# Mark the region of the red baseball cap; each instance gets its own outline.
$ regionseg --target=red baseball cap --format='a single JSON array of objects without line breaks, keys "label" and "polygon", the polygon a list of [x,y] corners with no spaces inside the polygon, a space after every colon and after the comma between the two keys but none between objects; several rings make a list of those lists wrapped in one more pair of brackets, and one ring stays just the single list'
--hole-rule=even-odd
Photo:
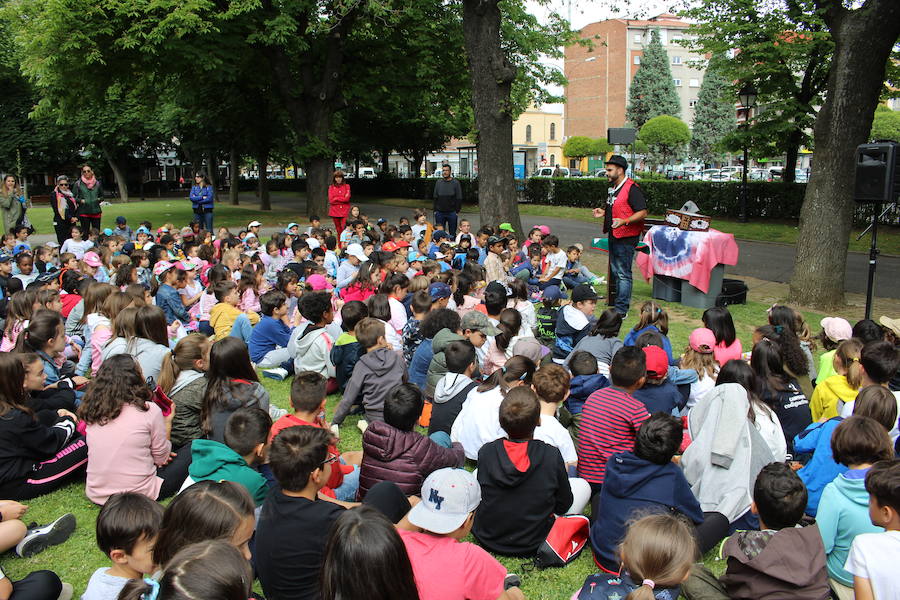
[{"label": "red baseball cap", "polygon": [[392,241],[388,241],[381,245],[381,250],[387,252],[394,252],[398,249],[398,245]]},{"label": "red baseball cap", "polygon": [[668,357],[665,350],[657,346],[648,346],[643,348],[646,358],[646,363],[647,377],[651,379],[662,379],[667,375],[668,367]]}]

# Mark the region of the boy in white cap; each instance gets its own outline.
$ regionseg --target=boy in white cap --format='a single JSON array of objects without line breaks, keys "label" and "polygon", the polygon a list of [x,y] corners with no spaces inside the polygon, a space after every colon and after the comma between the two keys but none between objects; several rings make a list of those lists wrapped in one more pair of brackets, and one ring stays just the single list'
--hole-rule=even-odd
[{"label": "boy in white cap", "polygon": [[341,289],[346,287],[352,283],[355,278],[361,263],[369,260],[360,244],[350,244],[347,248],[345,252],[347,258],[338,266],[336,280],[337,288]]},{"label": "boy in white cap", "polygon": [[519,579],[513,575],[508,577],[505,568],[485,550],[473,544],[459,541],[469,535],[474,519],[474,512],[481,500],[481,490],[475,476],[463,469],[443,468],[429,474],[422,486],[422,500],[406,515],[409,522],[423,531],[417,532],[398,530],[405,545],[414,573],[420,598],[424,600],[462,600],[471,599],[524,600],[524,595],[518,587],[507,587],[506,581]]}]

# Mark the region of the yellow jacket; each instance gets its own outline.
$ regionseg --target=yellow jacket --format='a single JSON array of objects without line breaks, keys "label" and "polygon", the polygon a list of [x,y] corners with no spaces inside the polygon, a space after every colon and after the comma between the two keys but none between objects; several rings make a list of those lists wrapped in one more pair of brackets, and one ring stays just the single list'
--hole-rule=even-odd
[{"label": "yellow jacket", "polygon": [[838,401],[845,403],[855,399],[859,390],[851,387],[844,375],[832,375],[817,385],[810,400],[810,408],[812,415],[812,419],[816,422],[829,419],[839,415]]},{"label": "yellow jacket", "polygon": [[[238,316],[243,313],[240,309],[230,304],[219,302],[213,306],[210,312],[210,326],[215,330],[215,340],[220,340],[230,335],[231,331]],[[254,312],[250,311],[246,313],[250,321],[251,325],[256,325],[260,319],[259,315]]]}]

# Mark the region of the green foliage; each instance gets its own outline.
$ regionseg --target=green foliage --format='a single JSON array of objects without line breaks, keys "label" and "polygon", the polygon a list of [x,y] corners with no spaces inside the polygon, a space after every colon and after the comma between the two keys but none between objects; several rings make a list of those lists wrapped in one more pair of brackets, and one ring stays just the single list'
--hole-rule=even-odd
[{"label": "green foliage", "polygon": [[736,121],[733,98],[731,96],[732,90],[727,79],[722,75],[721,66],[724,56],[718,54],[709,61],[699,93],[695,113],[689,150],[689,155],[707,164],[719,161],[723,158],[723,148],[722,143],[726,135],[735,129]]},{"label": "green foliage", "polygon": [[593,155],[594,141],[590,138],[586,136],[571,136],[565,142],[562,148],[564,156],[576,159],[580,159],[589,155]]},{"label": "green foliage", "polygon": [[648,121],[656,116],[667,115],[678,117],[681,112],[680,103],[675,89],[667,53],[661,43],[658,29],[652,29],[650,42],[646,45],[641,60],[641,64],[632,80],[629,92],[629,103],[625,114],[629,122],[640,128]]},{"label": "green foliage", "polygon": [[870,140],[891,140],[900,142],[900,112],[892,110],[886,106],[882,105],[876,109],[874,116],[872,128],[870,136]]},{"label": "green foliage", "polygon": [[661,115],[648,120],[640,129],[640,138],[649,146],[651,164],[667,163],[681,153],[686,145],[691,139],[691,132],[687,125],[678,118],[667,115]]}]

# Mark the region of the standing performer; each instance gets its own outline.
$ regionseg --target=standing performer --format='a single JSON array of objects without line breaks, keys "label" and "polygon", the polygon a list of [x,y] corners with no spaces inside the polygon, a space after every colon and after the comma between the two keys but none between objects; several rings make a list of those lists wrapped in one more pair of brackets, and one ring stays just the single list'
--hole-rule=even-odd
[{"label": "standing performer", "polygon": [[609,234],[609,255],[610,271],[615,279],[616,291],[614,307],[623,317],[627,314],[631,299],[632,285],[632,263],[637,245],[643,232],[644,220],[647,214],[646,200],[639,186],[631,179],[626,176],[628,162],[622,155],[612,155],[606,162],[606,173],[611,186],[605,208],[593,208],[593,217],[604,219],[603,232]]}]

